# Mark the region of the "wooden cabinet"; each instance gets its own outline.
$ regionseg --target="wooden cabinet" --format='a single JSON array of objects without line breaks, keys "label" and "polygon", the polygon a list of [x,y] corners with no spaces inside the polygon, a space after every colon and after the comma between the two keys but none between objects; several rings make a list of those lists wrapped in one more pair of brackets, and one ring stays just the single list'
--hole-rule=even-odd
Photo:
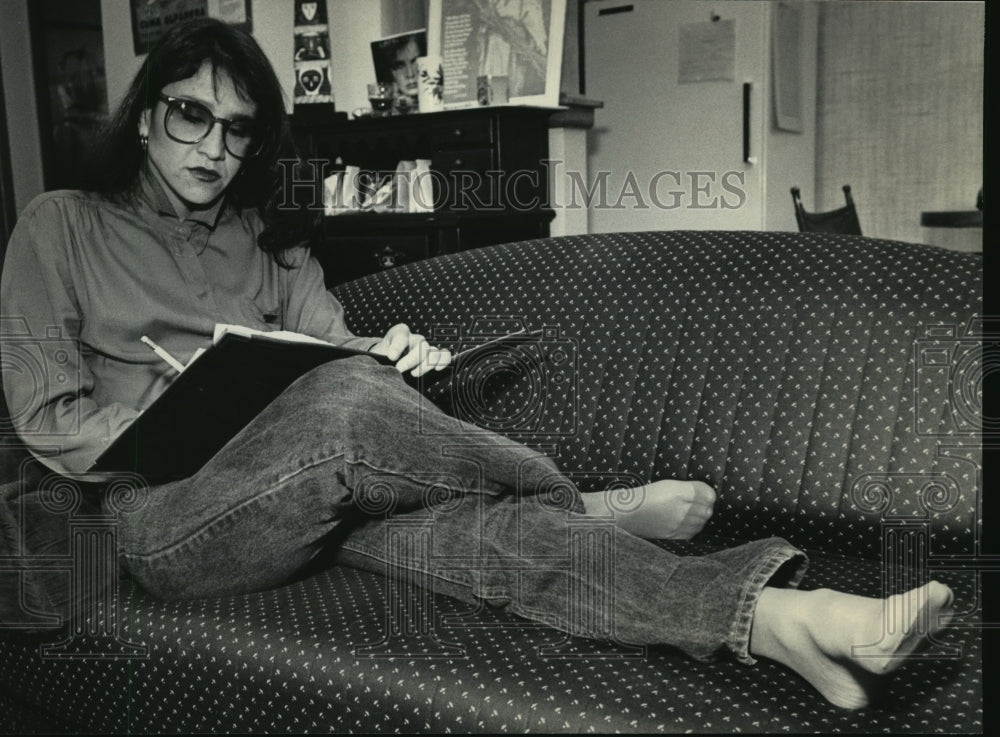
[{"label": "wooden cabinet", "polygon": [[314,253],[324,269],[327,284],[332,285],[360,277],[370,273],[438,255],[484,246],[548,236],[552,210],[534,210],[525,212],[510,211],[459,213],[446,211],[422,214],[390,214],[358,213],[325,218],[323,244]]},{"label": "wooden cabinet", "polygon": [[336,161],[368,171],[392,173],[400,160],[429,159],[433,186],[433,211],[419,214],[362,212],[325,217],[323,245],[315,253],[325,270],[327,283],[332,285],[382,269],[441,254],[492,244],[547,236],[554,213],[548,202],[548,182],[544,163],[548,157],[548,125],[551,109],[511,106],[322,123],[293,121],[293,129],[302,157],[332,162],[326,173],[334,171]]}]

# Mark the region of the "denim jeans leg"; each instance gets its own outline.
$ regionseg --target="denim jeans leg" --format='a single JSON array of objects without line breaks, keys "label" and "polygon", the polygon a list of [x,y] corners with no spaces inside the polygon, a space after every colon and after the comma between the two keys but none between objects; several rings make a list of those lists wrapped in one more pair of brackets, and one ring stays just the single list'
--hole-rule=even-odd
[{"label": "denim jeans leg", "polygon": [[[143,503],[120,515],[119,535],[123,565],[141,585],[162,598],[186,598],[246,592],[279,585],[295,575],[334,539],[343,520],[357,514],[403,513],[423,508],[438,495],[484,494],[499,497],[518,485],[518,476],[545,478],[557,474],[553,462],[529,448],[447,416],[406,385],[398,373],[365,357],[330,362],[302,376],[192,477],[149,489]],[[578,498],[571,496],[567,503],[581,505]],[[471,456],[465,446],[476,448]]]},{"label": "denim jeans leg", "polygon": [[[410,576],[419,569],[434,591],[472,603],[481,600],[573,635],[628,644],[673,646],[698,659],[709,660],[728,648],[742,663],[755,663],[748,651],[751,620],[756,603],[765,584],[796,586],[804,572],[805,556],[782,539],[770,538],[705,556],[679,556],[619,529],[610,521],[559,509],[530,496],[519,499],[512,496],[499,499],[467,497],[427,513],[413,513],[385,519],[369,519],[349,530],[339,546],[336,562],[394,577]],[[394,543],[402,536],[411,535],[418,514],[424,519],[428,545]]]},{"label": "denim jeans leg", "polygon": [[[746,645],[755,599],[769,578],[787,561],[799,561],[802,555],[781,540],[760,541],[715,557],[679,557],[615,528],[610,521],[584,515],[579,493],[549,458],[529,448],[447,416],[406,386],[395,370],[364,358],[327,363],[299,379],[192,478],[150,489],[144,503],[121,515],[122,562],[143,587],[164,598],[186,598],[247,592],[280,585],[298,573],[337,538],[342,561],[383,570],[418,565],[456,596],[509,606],[513,612],[577,635],[612,638],[625,643],[673,645],[698,658],[709,658],[725,646],[749,663]],[[396,558],[385,541],[392,524],[415,522],[430,525],[430,551],[422,559]]]}]

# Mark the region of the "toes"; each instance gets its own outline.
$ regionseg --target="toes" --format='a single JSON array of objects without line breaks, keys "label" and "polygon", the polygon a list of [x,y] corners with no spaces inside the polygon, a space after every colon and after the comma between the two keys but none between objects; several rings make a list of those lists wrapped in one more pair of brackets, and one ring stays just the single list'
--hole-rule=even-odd
[{"label": "toes", "polygon": [[939,608],[943,610],[951,609],[954,599],[954,593],[948,586],[937,581],[932,581],[928,583],[932,587],[931,598],[937,598]]},{"label": "toes", "polygon": [[946,585],[932,580],[927,585],[927,597],[926,606],[930,632],[932,634],[946,627],[953,616],[952,606],[954,599],[954,592]]},{"label": "toes", "polygon": [[869,644],[852,648],[852,656],[869,671],[884,674],[894,670],[928,638],[948,625],[952,615],[950,607],[954,597],[952,591],[946,586],[936,581],[931,581],[924,586],[883,600],[878,630],[871,633],[876,635]]},{"label": "toes", "polygon": [[696,509],[700,510],[705,515],[703,521],[707,521],[708,518],[712,516],[714,509],[714,505],[717,499],[717,495],[715,491],[711,486],[704,482],[698,481],[693,481],[692,483],[695,494],[695,499]]},{"label": "toes", "polygon": [[696,493],[696,498],[709,504],[714,504],[717,498],[717,495],[714,489],[707,483],[700,481],[691,481]]},{"label": "toes", "polygon": [[705,482],[688,480],[659,480],[641,488],[641,493],[635,495],[634,503],[626,510],[620,505],[610,504],[609,491],[593,497],[583,494],[584,505],[588,514],[612,512],[618,526],[641,537],[656,539],[690,539],[701,531],[712,514],[716,495],[714,489]]}]

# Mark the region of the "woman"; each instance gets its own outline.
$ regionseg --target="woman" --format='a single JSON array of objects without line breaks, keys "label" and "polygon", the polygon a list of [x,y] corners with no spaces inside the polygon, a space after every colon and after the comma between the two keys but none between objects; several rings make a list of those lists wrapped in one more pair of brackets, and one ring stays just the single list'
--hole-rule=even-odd
[{"label": "woman", "polygon": [[[619,511],[609,493],[580,494],[558,471],[551,458],[435,411],[401,380],[400,373],[418,375],[446,367],[451,358],[400,323],[381,337],[354,337],[335,298],[325,291],[320,268],[270,204],[278,158],[287,150],[287,125],[279,82],[252,37],[213,20],[197,20],[171,31],[150,53],[111,123],[90,190],[43,194],[26,208],[9,243],[2,288],[3,316],[21,319],[42,348],[50,382],[8,371],[3,389],[21,437],[43,462],[60,473],[82,476],[110,441],[177,376],[139,340],[146,334],[183,362],[209,343],[215,322],[297,331],[390,357],[395,369],[365,357],[330,362],[303,376],[191,478],[151,488],[145,505],[119,516],[120,562],[141,585],[160,598],[216,596],[280,586],[331,549],[339,563],[398,572],[415,567],[440,591],[467,601],[486,601],[577,635],[604,637],[609,616],[616,639],[627,643],[672,645],[701,660],[727,650],[749,665],[757,655],[779,660],[807,679],[831,702],[851,709],[865,705],[870,674],[887,672],[950,616],[951,592],[936,581],[884,601],[829,591],[797,591],[806,557],[783,540],[771,538],[701,557],[675,557],[642,537],[692,537],[710,515],[715,493],[701,482],[660,481],[633,491],[641,504]],[[603,554],[614,567],[613,610],[568,615],[570,592],[587,583],[584,573],[552,569],[545,560],[565,556],[567,523],[604,520],[619,527]],[[386,548],[386,509],[396,517],[431,524],[433,551],[462,561],[450,570],[431,569],[420,557],[397,557]]]}]

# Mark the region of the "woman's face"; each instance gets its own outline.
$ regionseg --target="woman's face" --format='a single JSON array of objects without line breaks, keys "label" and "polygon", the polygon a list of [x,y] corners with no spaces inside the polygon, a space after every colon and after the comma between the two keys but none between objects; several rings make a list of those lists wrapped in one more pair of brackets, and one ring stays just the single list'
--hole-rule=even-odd
[{"label": "woman's face", "polygon": [[419,47],[415,40],[411,38],[407,44],[397,51],[395,58],[392,64],[391,69],[396,86],[400,93],[415,97],[418,93],[417,69],[416,60],[420,55]]},{"label": "woman's face", "polygon": [[[168,103],[157,99],[152,107],[144,111],[139,121],[139,134],[148,137],[148,160],[186,211],[182,215],[187,216],[192,211],[210,208],[215,204],[238,173],[242,163],[226,149],[222,124],[215,123],[205,138],[197,143],[181,143],[168,136],[164,126]],[[256,112],[256,104],[239,96],[229,76],[220,72],[213,84],[213,68],[206,61],[194,76],[168,84],[162,90],[162,95],[200,103],[216,117],[227,120],[252,120]]]}]

